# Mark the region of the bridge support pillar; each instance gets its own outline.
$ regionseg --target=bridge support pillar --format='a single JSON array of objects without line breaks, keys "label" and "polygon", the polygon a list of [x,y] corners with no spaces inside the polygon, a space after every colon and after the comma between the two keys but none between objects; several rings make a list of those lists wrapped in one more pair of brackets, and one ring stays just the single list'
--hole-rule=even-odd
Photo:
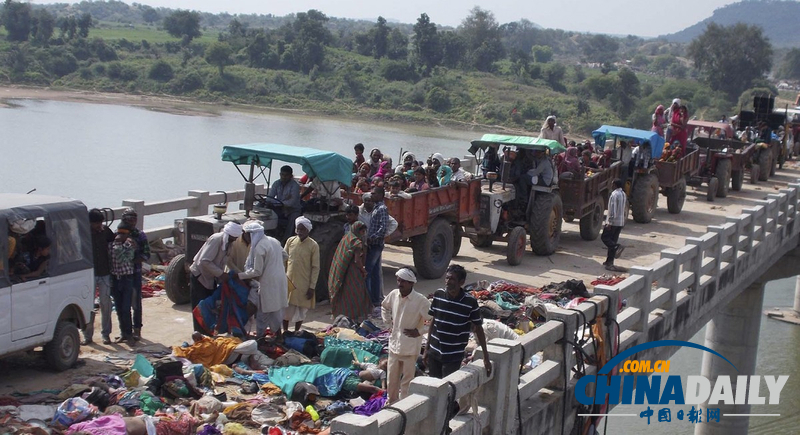
[{"label": "bridge support pillar", "polygon": [[[757,281],[746,289],[719,312],[707,325],[705,340],[705,345],[729,359],[738,371],[724,360],[710,353],[704,353],[701,374],[710,380],[713,384],[718,376],[730,376],[735,398],[736,396],[736,376],[755,375],[761,316],[765,284]],[[720,408],[720,421],[710,423],[706,421],[707,414],[703,413],[702,422],[695,427],[695,435],[746,435],[748,431],[749,417],[730,417],[723,414],[750,414],[750,405],[703,404],[699,406],[704,410],[708,408]]]}]

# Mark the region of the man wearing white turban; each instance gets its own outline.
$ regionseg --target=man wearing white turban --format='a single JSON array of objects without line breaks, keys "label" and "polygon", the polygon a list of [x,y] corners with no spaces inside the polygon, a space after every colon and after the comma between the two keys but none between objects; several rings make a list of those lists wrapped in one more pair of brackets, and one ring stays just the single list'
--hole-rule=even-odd
[{"label": "man wearing white turban", "polygon": [[415,374],[416,361],[420,353],[425,324],[431,318],[428,312],[430,308],[430,303],[426,297],[412,289],[417,280],[416,276],[410,268],[402,268],[396,274],[398,288],[389,293],[381,304],[381,313],[382,319],[391,329],[388,347],[389,351],[388,364],[388,404],[393,403],[407,396],[410,383]]},{"label": "man wearing white turban", "polygon": [[[202,300],[212,295],[216,287],[218,279],[224,274],[224,269],[227,259],[228,250],[231,244],[243,234],[242,226],[234,222],[228,222],[224,227],[222,232],[211,235],[196,254],[190,267],[190,298],[192,310]],[[193,316],[194,331],[202,331],[201,327]]]},{"label": "man wearing white turban", "polygon": [[544,139],[548,139],[557,141],[561,144],[565,146],[567,145],[563,135],[563,131],[560,126],[556,125],[556,116],[551,115],[546,118],[545,123],[541,129],[539,138]]},{"label": "man wearing white turban", "polygon": [[315,291],[320,269],[320,259],[318,243],[308,236],[312,228],[312,222],[303,216],[299,216],[295,221],[297,235],[289,238],[284,246],[284,250],[288,256],[286,274],[288,281],[288,306],[284,312],[283,323],[284,332],[288,331],[290,321],[295,324],[295,332],[299,331],[309,309],[315,308]]},{"label": "man wearing white turban", "polygon": [[245,271],[237,275],[241,280],[254,279],[258,284],[257,288],[251,288],[251,292],[257,292],[256,302],[258,309],[256,316],[257,337],[262,337],[268,326],[272,333],[280,335],[283,312],[288,305],[288,285],[283,262],[288,258],[279,241],[272,237],[265,235],[263,226],[257,222],[253,221],[245,224],[243,228],[250,238],[250,251],[245,264]]}]

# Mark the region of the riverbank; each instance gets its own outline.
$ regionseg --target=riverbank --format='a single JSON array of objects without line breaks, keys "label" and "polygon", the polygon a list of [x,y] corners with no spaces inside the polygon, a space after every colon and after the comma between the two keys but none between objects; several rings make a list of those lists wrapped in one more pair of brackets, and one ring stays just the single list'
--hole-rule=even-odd
[{"label": "riverbank", "polygon": [[[318,103],[310,102],[309,107],[288,108],[227,101],[207,101],[167,95],[159,95],[115,93],[53,87],[37,87],[13,85],[0,85],[0,107],[13,107],[11,100],[43,100],[84,103],[122,105],[177,115],[192,116],[217,116],[226,111],[246,113],[258,113],[287,114],[318,117],[322,116],[350,120],[367,121],[399,125],[419,125],[485,133],[495,133],[500,132],[518,135],[538,136],[538,131],[530,131],[510,128],[498,125],[489,125],[434,117],[424,113],[357,108],[343,109],[334,107],[324,110],[315,107]],[[575,140],[584,138],[574,136]]]}]

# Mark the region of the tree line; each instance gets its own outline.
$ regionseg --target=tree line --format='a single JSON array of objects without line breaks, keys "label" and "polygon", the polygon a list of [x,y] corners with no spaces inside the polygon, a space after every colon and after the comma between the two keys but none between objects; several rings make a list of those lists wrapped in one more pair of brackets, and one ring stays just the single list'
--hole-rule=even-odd
[{"label": "tree line", "polygon": [[[157,44],[143,41],[89,39],[89,29],[98,24],[87,11],[77,15],[55,15],[46,8],[32,8],[29,4],[5,0],[0,18],[10,45],[0,60],[0,81],[5,68],[8,80],[47,84],[57,79],[75,85],[125,91],[164,92],[215,98],[223,96],[282,104],[301,99],[319,101],[350,101],[369,107],[417,112],[426,109],[454,117],[532,128],[550,113],[560,115],[574,130],[586,132],[596,123],[619,123],[644,128],[655,105],[679,97],[692,102],[695,108],[725,113],[749,88],[768,85],[763,76],[772,69],[771,45],[757,26],[712,26],[688,46],[630,36],[621,38],[544,29],[526,20],[500,25],[491,12],[475,6],[456,29],[439,26],[423,12],[413,25],[390,24],[381,16],[374,23],[349,26],[314,9],[288,18],[275,18],[275,28],[251,26],[252,16],[229,17],[213,43],[196,42],[207,30],[208,14],[184,10],[168,11],[137,4],[135,8],[143,22],[158,26],[179,40]],[[466,88],[466,81],[492,87],[489,76],[504,82],[494,95]],[[80,4],[118,11],[135,7],[113,1]],[[526,90],[524,94],[504,91],[508,86]],[[203,65],[213,66],[213,76]]]}]

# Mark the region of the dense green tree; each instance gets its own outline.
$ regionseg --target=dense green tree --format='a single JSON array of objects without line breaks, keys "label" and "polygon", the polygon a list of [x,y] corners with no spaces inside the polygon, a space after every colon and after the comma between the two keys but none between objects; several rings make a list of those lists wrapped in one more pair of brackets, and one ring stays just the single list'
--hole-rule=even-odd
[{"label": "dense green tree", "polygon": [[246,51],[250,66],[258,68],[275,68],[279,66],[279,57],[275,51],[271,49],[267,36],[263,31],[259,31],[246,47]]},{"label": "dense green tree", "polygon": [[215,41],[206,48],[205,55],[205,60],[210,64],[217,66],[219,69],[219,74],[221,78],[224,74],[224,67],[232,62],[230,58],[232,51],[230,45],[224,42]]},{"label": "dense green tree", "polygon": [[800,48],[793,48],[788,51],[778,69],[777,76],[784,79],[796,80],[800,80]]},{"label": "dense green tree", "polygon": [[45,9],[39,9],[34,14],[32,19],[31,36],[34,41],[40,44],[46,44],[52,37],[54,33],[56,22],[55,17]]},{"label": "dense green tree", "polygon": [[156,10],[153,7],[145,5],[140,5],[140,9],[142,13],[142,18],[146,23],[151,24],[156,22],[160,20],[160,16]]},{"label": "dense green tree", "polygon": [[171,35],[175,37],[180,38],[187,44],[193,39],[201,36],[200,27],[200,21],[201,17],[198,12],[186,10],[178,10],[163,18],[163,25],[166,31]]},{"label": "dense green tree", "polygon": [[409,41],[407,36],[402,33],[399,28],[393,28],[388,37],[387,57],[392,60],[406,59],[408,56],[408,45]]},{"label": "dense green tree", "polygon": [[772,68],[772,46],[760,27],[747,25],[742,23],[727,27],[710,23],[703,34],[691,42],[688,49],[688,56],[695,62],[695,68],[701,72],[704,79],[713,90],[725,92],[731,101],[745,90],[751,87],[755,80],[762,77]]},{"label": "dense green tree", "polygon": [[174,77],[174,71],[172,67],[169,63],[162,59],[153,64],[149,69],[148,76],[150,79],[164,82],[168,82],[170,80]]},{"label": "dense green tree", "polygon": [[422,13],[413,27],[415,36],[413,43],[413,55],[418,66],[422,68],[424,74],[429,75],[433,68],[439,64],[441,60],[441,52],[436,24],[431,22],[429,17],[426,13]]},{"label": "dense green tree", "polygon": [[640,83],[635,73],[628,68],[621,68],[617,73],[616,81],[614,81],[613,92],[610,96],[610,101],[612,109],[618,113],[622,118],[626,118],[635,109],[636,100],[640,95],[641,91],[640,87]]},{"label": "dense green tree", "polygon": [[466,51],[466,42],[463,36],[459,33],[451,31],[448,31],[439,33],[439,37],[441,49],[441,64],[449,68],[458,68],[465,57]]},{"label": "dense green tree", "polygon": [[93,19],[90,13],[83,13],[77,20],[78,31],[78,35],[83,38],[88,37],[90,28],[93,27]]},{"label": "dense green tree", "polygon": [[546,63],[551,61],[553,57],[553,51],[551,47],[547,46],[538,45],[534,45],[531,49],[531,53],[535,62],[542,63]]},{"label": "dense green tree", "polygon": [[61,38],[71,40],[76,37],[78,28],[77,23],[77,19],[73,16],[69,16],[65,17],[61,17],[58,22]]},{"label": "dense green tree", "polygon": [[566,68],[563,64],[556,62],[545,65],[542,70],[543,78],[550,86],[553,89],[560,92],[565,92],[566,90],[563,82],[566,75]]},{"label": "dense green tree", "polygon": [[390,31],[386,24],[386,20],[380,15],[374,28],[374,47],[373,56],[377,59],[386,56],[388,49],[388,39]]},{"label": "dense green tree", "polygon": [[501,42],[499,26],[492,12],[480,8],[477,6],[471,10],[469,15],[463,20],[458,32],[463,38],[466,46],[468,59],[471,66],[481,71],[490,71],[494,62],[503,58],[504,54],[504,50]]},{"label": "dense green tree", "polygon": [[606,64],[613,64],[618,58],[619,43],[616,38],[605,35],[594,35],[582,38],[581,44],[583,53],[588,62]]},{"label": "dense green tree", "polygon": [[10,0],[6,0],[4,4],[2,15],[2,23],[7,32],[6,38],[10,41],[27,41],[31,32],[32,16],[31,6],[27,3],[15,2]]},{"label": "dense green tree", "polygon": [[294,22],[284,29],[288,40],[291,40],[291,46],[281,57],[281,62],[287,68],[308,73],[316,66],[322,66],[325,58],[325,47],[334,38],[326,26],[329,19],[326,15],[319,11],[312,9],[305,13],[298,13]]}]

